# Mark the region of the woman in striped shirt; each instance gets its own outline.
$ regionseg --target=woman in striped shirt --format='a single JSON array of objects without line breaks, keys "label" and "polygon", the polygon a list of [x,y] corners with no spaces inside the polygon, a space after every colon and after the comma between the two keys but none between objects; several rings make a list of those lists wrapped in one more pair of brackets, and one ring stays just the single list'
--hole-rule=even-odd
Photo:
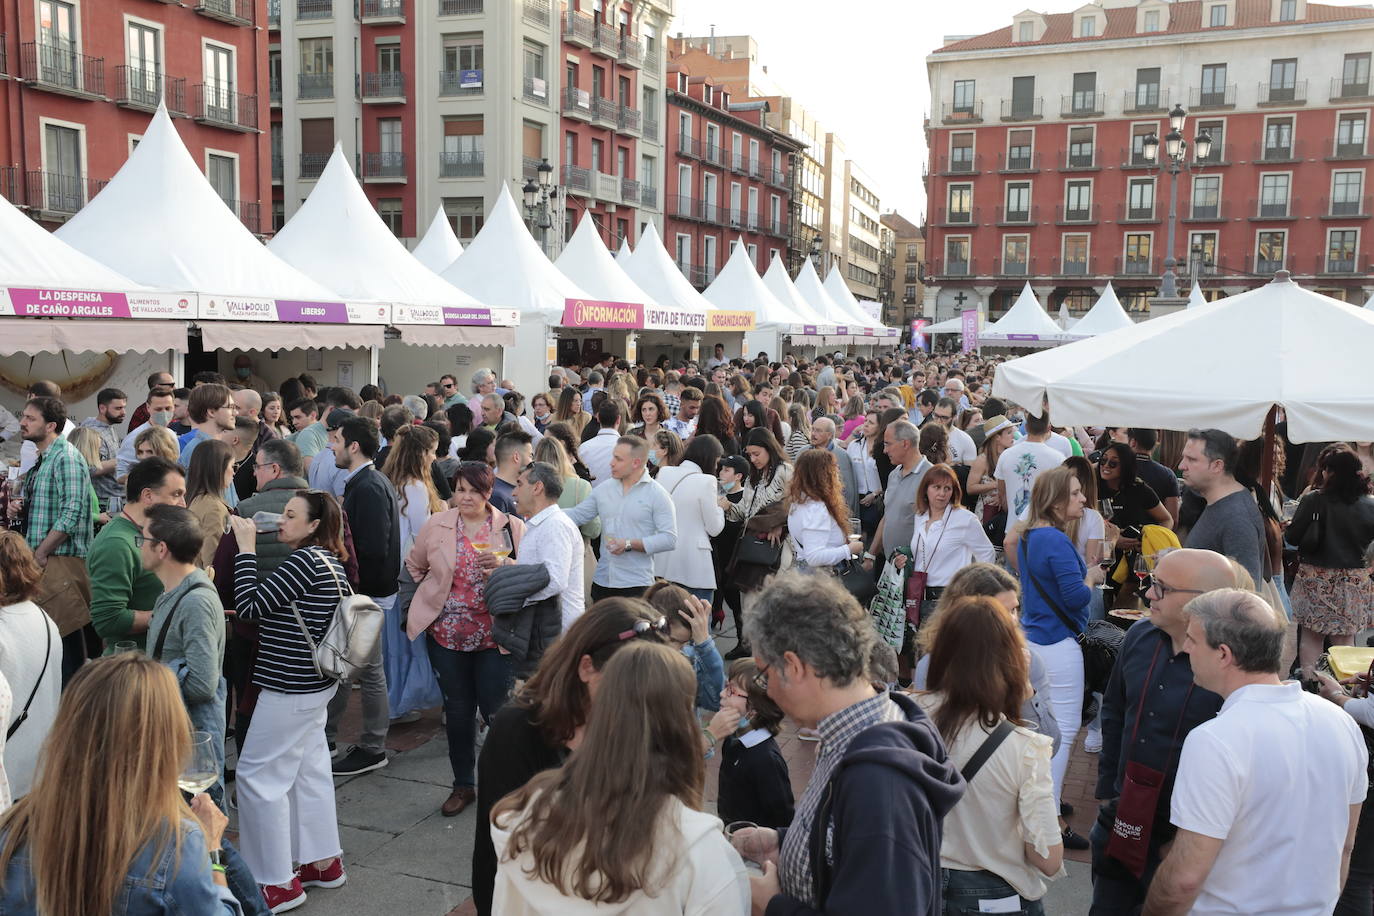
[{"label": "woman in striped shirt", "polygon": [[238,760],[237,779],[242,855],[259,881],[272,912],[282,912],[305,902],[304,886],[337,887],[344,884],[330,757],[324,733],[328,704],[338,684],[318,673],[310,646],[293,610],[294,604],[315,642],[323,638],[342,596],[350,593],[342,563],[346,556],[341,537],[341,509],[332,495],[320,490],[299,490],[284,508],[278,538],[294,550],[273,573],[260,580],[256,562],[256,528],[250,519],[230,517],[239,550],[235,561],[234,582],[238,616],[259,623],[259,651],[252,678],[261,689],[251,730]]}]

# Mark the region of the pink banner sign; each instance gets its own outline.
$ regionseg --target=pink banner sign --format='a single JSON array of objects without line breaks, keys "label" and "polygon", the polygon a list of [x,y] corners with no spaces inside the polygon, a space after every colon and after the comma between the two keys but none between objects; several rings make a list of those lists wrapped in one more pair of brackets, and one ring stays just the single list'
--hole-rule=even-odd
[{"label": "pink banner sign", "polygon": [[566,299],[561,326],[572,328],[638,329],[644,327],[644,309],[643,304],[575,299]]},{"label": "pink banner sign", "polygon": [[924,330],[929,323],[927,319],[922,318],[911,320],[911,346],[913,350],[920,349],[928,352],[930,343],[924,331]]},{"label": "pink banner sign", "polygon": [[350,322],[346,304],[339,302],[283,300],[276,300],[277,320],[286,321],[345,324]]},{"label": "pink banner sign", "polygon": [[978,345],[979,319],[979,312],[975,309],[961,311],[961,321],[962,343],[961,352],[967,353],[976,349]]},{"label": "pink banner sign", "polygon": [[76,290],[28,289],[10,287],[9,294],[16,315],[26,317],[107,318],[132,318],[126,295],[119,293]]}]

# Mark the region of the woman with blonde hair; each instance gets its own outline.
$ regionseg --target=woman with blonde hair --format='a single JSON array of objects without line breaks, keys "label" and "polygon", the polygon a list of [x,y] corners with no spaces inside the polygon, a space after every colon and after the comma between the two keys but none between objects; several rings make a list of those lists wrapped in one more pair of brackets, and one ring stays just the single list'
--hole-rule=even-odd
[{"label": "woman with blonde hair", "polygon": [[77,427],[68,434],[67,439],[86,461],[92,484],[90,493],[92,505],[92,518],[100,524],[108,523],[109,519],[108,513],[102,513],[98,495],[94,488],[94,472],[100,464],[100,442],[99,433],[89,427]]},{"label": "woman with blonde hair", "polygon": [[784,449],[789,459],[795,462],[801,453],[810,448],[810,421],[809,412],[803,404],[794,403],[787,406],[786,415],[790,428],[790,434],[785,444]]},{"label": "woman with blonde hair", "polygon": [[832,386],[823,386],[818,389],[816,404],[812,411],[812,420],[822,417],[829,417],[837,420],[838,407],[835,390]]},{"label": "woman with blonde hair", "polygon": [[95,914],[239,913],[218,858],[227,819],[203,792],[186,804],[176,782],[189,758],[191,728],[175,677],[169,668],[139,653],[125,653],[84,665],[69,682],[50,733],[32,791],[0,817],[0,912],[30,916],[91,916]]},{"label": "woman with blonde hair", "polygon": [[648,440],[648,454],[647,461],[652,476],[657,478],[661,469],[667,467],[675,466],[681,461],[684,449],[683,443],[680,437],[671,430],[661,428]]},{"label": "woman with blonde hair", "polygon": [[589,421],[591,416],[583,409],[582,393],[569,386],[564,388],[559,395],[558,402],[554,417],[555,423],[566,423],[571,429],[576,440],[580,440],[583,430]]},{"label": "woman with blonde hair", "polygon": [[850,526],[837,465],[833,454],[823,449],[808,449],[798,457],[785,492],[785,498],[788,505],[787,528],[797,567],[830,568],[863,553],[862,539],[850,539]]},{"label": "woman with blonde hair", "polygon": [[179,458],[179,449],[175,435],[165,427],[149,426],[135,437],[135,452],[136,460],[140,461],[149,457],[161,457],[176,464]]},{"label": "woman with blonde hair", "polygon": [[590,906],[646,915],[696,913],[742,916],[750,911],[750,887],[743,863],[724,836],[719,819],[701,811],[704,782],[702,731],[692,710],[697,683],[687,659],[667,646],[634,639],[613,655],[602,670],[596,693],[611,700],[593,705],[582,743],[561,769],[545,770],[492,809],[491,830],[499,862],[492,912],[522,914],[586,911]]},{"label": "woman with blonde hair", "polygon": [[998,460],[1003,452],[1015,443],[1015,430],[1013,425],[1004,415],[987,418],[983,424],[984,438],[978,454],[969,471],[967,489],[969,493],[978,497],[974,510],[980,521],[985,524],[1004,511],[998,500],[997,482],[994,475]]}]

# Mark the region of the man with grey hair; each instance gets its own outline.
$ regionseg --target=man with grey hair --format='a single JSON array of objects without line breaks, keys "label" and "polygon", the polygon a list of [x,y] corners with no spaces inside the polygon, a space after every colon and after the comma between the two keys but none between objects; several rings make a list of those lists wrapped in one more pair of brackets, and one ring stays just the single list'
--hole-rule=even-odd
[{"label": "man with grey hair", "polygon": [[424,421],[428,416],[428,402],[423,398],[417,395],[405,395],[402,399],[402,405],[411,412],[417,421]]},{"label": "man with grey hair", "polygon": [[835,442],[836,428],[833,420],[827,417],[821,417],[812,422],[809,436],[811,447],[830,451],[835,459],[841,480],[845,505],[851,517],[857,517],[859,512],[859,494],[851,458],[846,450]]},{"label": "man with grey hair", "polygon": [[1304,691],[1299,683],[1279,681],[1287,625],[1259,595],[1237,589],[1221,589],[1196,597],[1185,607],[1190,617],[1185,640],[1197,685],[1224,698],[1219,716],[1195,728],[1184,742],[1172,799],[1172,821],[1179,831],[1153,882],[1143,912],[1147,916],[1178,914],[1324,914],[1332,912],[1346,879],[1360,810],[1368,789],[1367,749],[1357,724],[1337,706]]},{"label": "man with grey hair", "polygon": [[871,569],[877,556],[884,556],[899,547],[910,547],[914,535],[915,519],[915,497],[921,478],[932,465],[920,452],[918,447],[919,429],[908,420],[896,420],[888,425],[884,432],[884,452],[894,465],[889,477],[884,495],[885,511],[876,531],[869,552],[864,554],[865,568]]},{"label": "man with grey hair", "polygon": [[497,386],[495,373],[489,369],[483,368],[475,371],[471,378],[471,389],[473,393],[468,402],[469,407],[476,416],[479,412],[481,401],[484,396],[491,394],[500,395],[506,393]]},{"label": "man with grey hair", "polygon": [[786,571],[772,580],[745,614],[744,627],[760,673],[755,680],[791,719],[822,734],[815,768],[782,840],[771,827],[736,831],[731,841],[755,861],[766,861],[764,875],[750,879],[753,911],[887,914],[934,913],[941,909],[942,887],[940,864],[941,820],[963,795],[964,783],[932,722],[909,695],[876,691],[867,672],[876,637],[868,614],[835,578]]},{"label": "man with grey hair", "polygon": [[543,564],[549,572],[549,586],[526,599],[526,606],[556,595],[558,599],[563,632],[582,615],[584,608],[583,542],[578,528],[556,504],[563,491],[563,481],[557,469],[545,462],[528,463],[521,471],[514,492],[515,507],[526,519],[525,533],[521,543],[517,563],[526,565]]},{"label": "man with grey hair", "polygon": [[583,394],[583,410],[589,413],[592,411],[592,398],[596,391],[604,390],[604,386],[605,376],[600,370],[591,370],[587,376],[587,387]]}]

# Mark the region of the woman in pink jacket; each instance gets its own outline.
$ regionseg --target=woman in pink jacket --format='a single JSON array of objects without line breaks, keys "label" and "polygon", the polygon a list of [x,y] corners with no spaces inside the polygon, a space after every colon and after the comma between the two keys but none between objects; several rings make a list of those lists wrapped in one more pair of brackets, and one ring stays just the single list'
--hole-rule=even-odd
[{"label": "woman in pink jacket", "polygon": [[497,648],[485,599],[486,576],[497,566],[513,561],[504,555],[506,536],[516,552],[524,533],[524,522],[500,512],[489,503],[494,477],[492,470],[483,463],[465,462],[459,466],[454,493],[456,507],[434,515],[422,526],[404,565],[417,585],[406,616],[406,632],[412,640],[424,632],[429,656],[443,695],[450,760],[454,776],[453,791],[440,810],[444,816],[456,816],[475,799],[475,713],[478,708],[487,722],[507,699],[513,677],[508,657]]}]

